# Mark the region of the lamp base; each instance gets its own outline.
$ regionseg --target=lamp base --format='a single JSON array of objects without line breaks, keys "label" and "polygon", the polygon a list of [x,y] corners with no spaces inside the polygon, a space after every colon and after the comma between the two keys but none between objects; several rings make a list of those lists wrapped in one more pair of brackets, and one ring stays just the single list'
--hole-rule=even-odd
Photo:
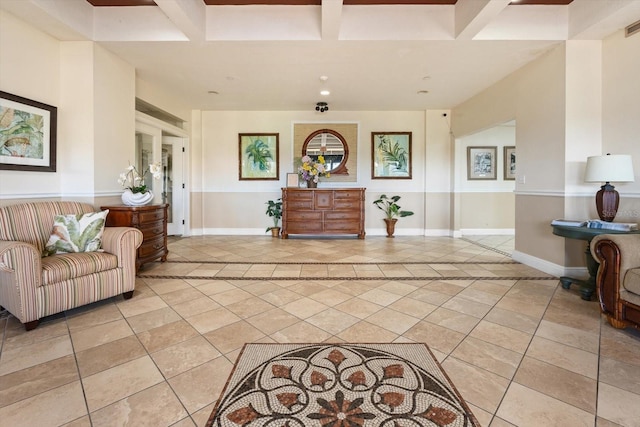
[{"label": "lamp base", "polygon": [[612,222],[615,217],[616,216],[619,204],[619,194],[609,182],[606,182],[596,194],[596,208],[600,219],[607,222]]}]

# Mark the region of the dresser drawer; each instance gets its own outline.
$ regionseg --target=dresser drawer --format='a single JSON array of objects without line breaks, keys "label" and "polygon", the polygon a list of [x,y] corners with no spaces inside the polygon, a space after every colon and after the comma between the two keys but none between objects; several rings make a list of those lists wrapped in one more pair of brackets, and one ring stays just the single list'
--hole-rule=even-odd
[{"label": "dresser drawer", "polygon": [[359,221],[349,220],[341,220],[343,221],[335,220],[331,220],[329,221],[325,221],[324,226],[324,230],[328,232],[356,233],[360,233],[360,226]]},{"label": "dresser drawer", "polygon": [[164,253],[165,249],[164,239],[165,240],[164,234],[159,236],[148,240],[145,239],[142,244],[138,249],[138,258],[144,258],[154,256],[156,253],[160,255]]},{"label": "dresser drawer", "polygon": [[141,212],[139,214],[139,221],[141,225],[159,220],[164,220],[164,209],[155,209],[157,210]]},{"label": "dresser drawer", "polygon": [[334,194],[334,198],[337,199],[352,199],[358,201],[359,201],[361,197],[361,193],[358,191],[335,191]]},{"label": "dresser drawer", "polygon": [[359,211],[360,209],[360,201],[358,200],[346,199],[336,199],[334,202],[334,209],[339,210],[355,210]]},{"label": "dresser drawer", "polygon": [[144,241],[151,239],[157,236],[164,236],[164,220],[158,220],[158,221],[147,223],[149,224],[141,224],[138,229],[143,233],[143,237]]},{"label": "dresser drawer", "polygon": [[312,221],[317,222],[322,221],[322,212],[310,211],[292,211],[288,212],[287,219],[289,221]]},{"label": "dresser drawer", "polygon": [[287,229],[288,233],[295,234],[312,234],[321,233],[323,230],[323,223],[320,221],[307,222],[297,221],[288,221]]},{"label": "dresser drawer", "polygon": [[361,215],[359,211],[346,211],[342,212],[333,211],[329,212],[325,212],[324,221],[345,220],[359,220]]}]

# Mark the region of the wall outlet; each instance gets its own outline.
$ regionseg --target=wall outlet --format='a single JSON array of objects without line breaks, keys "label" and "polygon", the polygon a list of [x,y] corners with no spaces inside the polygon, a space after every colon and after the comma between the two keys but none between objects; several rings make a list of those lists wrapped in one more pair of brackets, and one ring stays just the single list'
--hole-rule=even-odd
[{"label": "wall outlet", "polygon": [[526,176],[524,175],[519,175],[518,178],[518,183],[521,184],[525,184],[526,180]]}]

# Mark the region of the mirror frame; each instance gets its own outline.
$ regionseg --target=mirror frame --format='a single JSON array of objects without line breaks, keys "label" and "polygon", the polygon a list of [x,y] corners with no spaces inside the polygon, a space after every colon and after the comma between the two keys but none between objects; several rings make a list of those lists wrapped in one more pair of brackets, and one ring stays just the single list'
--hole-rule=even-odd
[{"label": "mirror frame", "polygon": [[313,138],[320,134],[324,133],[328,133],[334,136],[339,139],[342,143],[344,148],[344,153],[343,158],[339,165],[334,169],[328,172],[332,175],[348,175],[349,173],[347,167],[346,167],[349,154],[349,147],[345,139],[339,132],[329,129],[319,129],[319,130],[312,132],[305,140],[302,147],[302,156],[306,156],[306,150],[309,143]]}]

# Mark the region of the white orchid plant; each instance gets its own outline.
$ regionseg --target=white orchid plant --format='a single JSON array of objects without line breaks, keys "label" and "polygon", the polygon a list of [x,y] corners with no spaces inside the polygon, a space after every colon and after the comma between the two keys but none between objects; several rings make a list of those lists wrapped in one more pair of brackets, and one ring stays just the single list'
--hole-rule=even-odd
[{"label": "white orchid plant", "polygon": [[118,181],[121,186],[125,189],[129,189],[133,193],[147,193],[148,189],[144,179],[147,173],[151,173],[154,179],[160,179],[161,175],[161,164],[158,162],[149,164],[148,168],[144,170],[142,174],[140,174],[135,166],[131,165],[123,172],[120,175]]}]

